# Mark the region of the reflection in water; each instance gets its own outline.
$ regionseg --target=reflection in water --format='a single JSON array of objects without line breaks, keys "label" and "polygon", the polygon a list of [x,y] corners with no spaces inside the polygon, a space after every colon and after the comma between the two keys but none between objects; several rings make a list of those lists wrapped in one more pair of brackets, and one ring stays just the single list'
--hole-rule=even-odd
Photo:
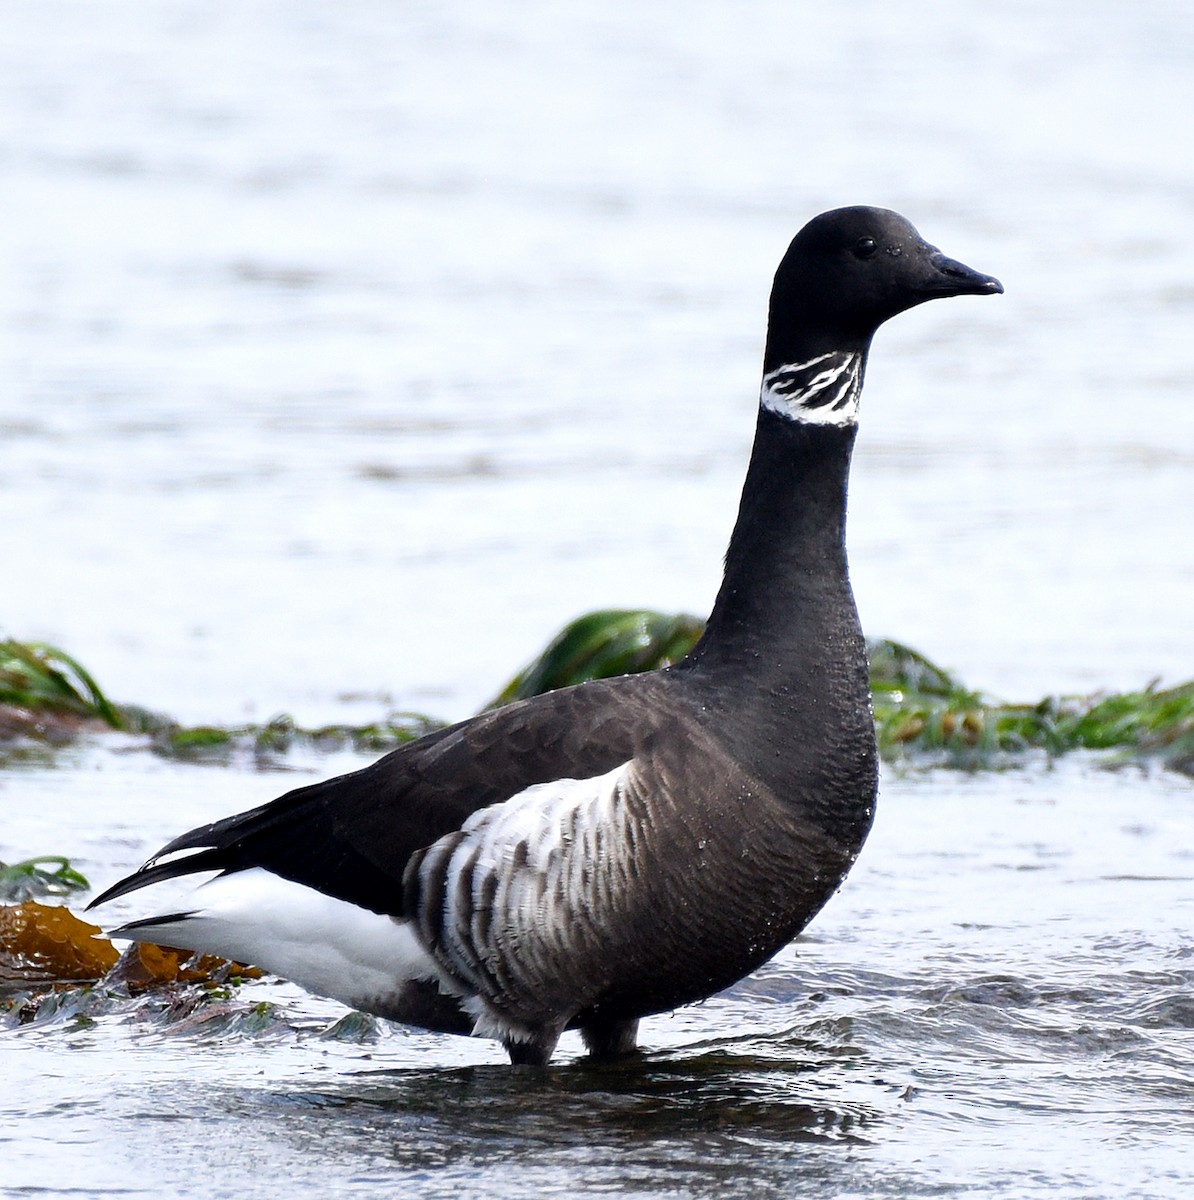
[{"label": "reflection in water", "polygon": [[469,1067],[448,1071],[381,1071],[344,1080],[334,1090],[291,1094],[285,1099],[315,1106],[376,1108],[391,1120],[416,1121],[432,1145],[442,1136],[461,1154],[471,1142],[482,1161],[501,1143],[524,1152],[553,1147],[577,1147],[593,1138],[628,1149],[642,1142],[699,1137],[702,1148],[756,1140],[865,1140],[867,1126],[879,1116],[864,1104],[856,1108],[830,1102],[824,1083],[817,1082],[818,1064],[808,1059],[797,1066],[783,1066],[774,1054],[756,1061],[740,1054],[708,1053],[670,1058],[654,1056],[615,1066],[569,1066],[544,1073],[512,1072],[496,1067]]},{"label": "reflection in water", "polygon": [[286,1111],[281,1120],[299,1151],[337,1139],[337,1157],[384,1156],[396,1182],[422,1177],[434,1194],[448,1194],[453,1178],[481,1192],[489,1184],[509,1196],[534,1195],[545,1185],[563,1190],[565,1179],[592,1188],[617,1190],[732,1187],[737,1195],[758,1175],[760,1159],[771,1162],[803,1145],[866,1145],[879,1114],[864,1104],[852,1105],[816,1083],[815,1065],[786,1070],[771,1060],[752,1062],[733,1055],[710,1054],[673,1060],[655,1059],[607,1068],[564,1067],[543,1075],[494,1067],[470,1067],[447,1071],[382,1071],[339,1081],[334,1089],[276,1094],[263,1103]]}]

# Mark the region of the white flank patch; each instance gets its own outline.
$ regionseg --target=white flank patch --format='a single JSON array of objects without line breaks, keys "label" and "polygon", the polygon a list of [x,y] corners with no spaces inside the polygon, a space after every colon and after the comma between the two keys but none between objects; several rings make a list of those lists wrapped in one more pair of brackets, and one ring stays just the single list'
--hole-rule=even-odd
[{"label": "white flank patch", "polygon": [[567,778],[533,785],[503,802],[480,810],[469,817],[461,827],[471,847],[479,840],[484,855],[494,861],[499,846],[508,850],[519,842],[526,842],[528,850],[528,868],[534,871],[547,871],[550,858],[565,845],[565,828],[576,818],[582,830],[596,823],[610,824],[614,814],[615,799],[623,776],[631,764],[628,760],[603,775],[581,779]]},{"label": "white flank patch", "polygon": [[441,974],[406,922],[380,915],[275,875],[258,867],[213,879],[196,890],[193,914],[180,921],[138,928],[136,940],[155,940],[253,965],[299,984],[312,992],[360,1008],[394,994],[410,979],[439,980]]},{"label": "white flank patch", "polygon": [[[565,969],[578,921],[600,923],[604,911],[612,920],[616,893],[627,884],[630,866],[621,789],[630,761],[600,776],[584,779],[563,779],[535,785],[509,799],[473,814],[461,827],[465,836],[446,861],[429,854],[423,872],[445,872],[444,948],[454,969],[483,993],[484,988],[470,963],[483,960],[501,977],[538,977]],[[507,1015],[489,1007],[483,994],[462,1002],[476,1020],[475,1035],[521,1040],[531,1036]],[[470,912],[464,912],[458,884],[464,871],[471,871]],[[558,1013],[560,1028],[574,1014]]]},{"label": "white flank patch", "polygon": [[[630,765],[628,761],[603,775],[586,779],[563,779],[535,785],[501,803],[474,814],[461,827],[468,836],[454,853],[447,871],[451,879],[474,851],[479,849],[479,870],[474,873],[474,902],[480,902],[480,883],[486,873],[496,875],[499,882],[492,909],[517,924],[532,928],[538,921],[564,915],[541,911],[540,893],[553,897],[562,881],[565,899],[579,899],[579,868],[596,853],[595,840],[618,841],[618,795],[622,778]],[[526,862],[515,870],[512,865],[515,846],[526,845]],[[455,905],[449,900],[448,923],[453,923]]]},{"label": "white flank patch", "polygon": [[859,353],[829,352],[802,363],[785,364],[764,375],[760,395],[760,406],[785,418],[807,424],[842,426],[856,424],[862,378],[862,357]]}]

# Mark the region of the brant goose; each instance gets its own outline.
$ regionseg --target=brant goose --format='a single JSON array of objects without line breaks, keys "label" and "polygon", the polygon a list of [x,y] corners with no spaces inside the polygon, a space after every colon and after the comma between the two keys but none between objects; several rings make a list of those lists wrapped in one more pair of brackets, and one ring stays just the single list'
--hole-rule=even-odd
[{"label": "brant goose", "polygon": [[844,537],[848,471],[868,350],[878,325],[900,312],[937,297],[1000,293],[1000,282],[944,256],[894,211],[852,206],[818,215],[797,234],[778,268],[771,297],[756,435],[720,589],[704,635],[689,657],[666,670],[581,684],[493,710],[405,745],[362,770],[295,790],[266,805],[185,833],[93,902],[99,904],[149,884],[195,872],[220,872],[198,892],[194,908],[128,923],[111,933],[248,961],[362,1010],[431,1030],[497,1038],[515,1063],[546,1064],[563,1029],[578,1028],[590,1052],[606,1057],[633,1051],[639,1018],[707,998],[759,967],[802,930],[840,885],[870,831],[876,795],[877,763],[864,645],[848,579]]}]

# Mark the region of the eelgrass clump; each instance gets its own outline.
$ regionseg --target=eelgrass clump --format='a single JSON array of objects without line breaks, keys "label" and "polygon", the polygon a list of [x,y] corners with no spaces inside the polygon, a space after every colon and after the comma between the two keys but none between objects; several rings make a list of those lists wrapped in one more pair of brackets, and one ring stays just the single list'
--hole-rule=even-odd
[{"label": "eelgrass clump", "polygon": [[90,889],[90,882],[73,867],[69,859],[58,855],[43,855],[12,864],[0,863],[0,903],[9,904],[48,897],[61,897]]},{"label": "eelgrass clump", "polygon": [[896,642],[880,641],[869,643],[873,699],[877,734],[882,754],[889,759],[911,754],[933,754],[956,766],[983,767],[996,765],[999,760],[1038,750],[1054,757],[1076,749],[1119,751],[1121,760],[1154,760],[1176,770],[1194,775],[1194,681],[1163,690],[1154,685],[1141,691],[1108,695],[1047,697],[1034,705],[1007,704],[967,689],[952,676],[915,651]]},{"label": "eelgrass clump", "polygon": [[1154,684],[1141,691],[1097,696],[1079,700],[1059,701],[1055,721],[1065,737],[1088,749],[1107,750],[1128,747],[1143,755],[1156,757],[1175,769],[1194,775],[1194,680],[1169,688],[1161,688]]},{"label": "eelgrass clump", "polygon": [[121,711],[111,703],[89,672],[75,659],[60,649],[44,643],[26,643],[4,638],[0,643],[0,734],[10,729],[16,732],[41,732],[47,736],[59,727],[64,733],[88,724],[102,725],[112,729],[125,729],[128,723]]},{"label": "eelgrass clump", "polygon": [[89,672],[73,657],[46,643],[27,643],[7,639],[0,641],[0,739],[20,737],[53,744],[63,742],[85,732],[106,729],[148,736],[149,746],[163,755],[200,761],[226,762],[245,751],[258,755],[283,754],[301,743],[329,751],[347,746],[363,751],[387,751],[443,725],[422,714],[398,713],[364,726],[334,725],[303,729],[288,715],[277,716],[265,724],[184,726],[166,716],[132,705],[117,705],[109,699]]},{"label": "eelgrass clump", "polygon": [[163,720],[148,731],[152,748],[163,756],[199,762],[226,763],[247,752],[260,760],[283,755],[301,745],[328,752],[348,747],[363,752],[387,752],[443,726],[442,722],[418,713],[393,713],[381,721],[359,726],[338,724],[309,728],[302,727],[288,714],[278,715],[263,725],[218,726],[210,725],[188,727]]},{"label": "eelgrass clump", "polygon": [[874,716],[880,752],[886,760],[902,760],[914,755],[962,767],[994,766],[1001,757],[1036,749],[1060,752],[1061,745],[1054,746],[1040,737],[1041,729],[1030,729],[1032,709],[1002,704],[963,685],[956,677],[911,647],[882,638],[868,643]]},{"label": "eelgrass clump", "polygon": [[645,610],[600,610],[581,616],[564,627],[537,658],[510,681],[488,707],[493,707],[586,681],[656,669],[677,662],[691,650],[703,632],[704,623],[696,617]]}]

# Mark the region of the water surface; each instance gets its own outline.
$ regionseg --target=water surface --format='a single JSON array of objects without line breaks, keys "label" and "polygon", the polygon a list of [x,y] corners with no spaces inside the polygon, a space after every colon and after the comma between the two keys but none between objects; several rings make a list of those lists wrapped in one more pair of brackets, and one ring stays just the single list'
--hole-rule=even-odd
[{"label": "water surface", "polygon": [[[383,1027],[364,1038],[338,1024],[345,1010],[273,980],[244,985],[231,1002],[184,1016],[129,1003],[87,1008],[96,1022],[80,1021],[72,1007],[0,1034],[6,1087],[0,1110],[7,1194],[218,1195],[372,1194],[401,1187],[425,1196],[629,1193],[633,1195],[954,1195],[975,1186],[981,1194],[1178,1196],[1194,1182],[1194,966],[1188,934],[1194,915],[1194,856],[1188,839],[1194,793],[1180,776],[1113,772],[1074,758],[1055,768],[979,774],[887,774],[876,830],[853,874],[810,931],[754,977],[704,1004],[643,1022],[644,1060],[600,1069],[586,1066],[570,1033],[549,1072],[509,1069],[497,1044]],[[54,809],[82,788],[104,805],[75,828],[86,871],[105,881],[143,858],[171,830],[249,803],[289,782],[276,776],[160,764],[110,749],[87,750],[57,768],[10,771],[4,789],[22,836],[34,844],[54,834]],[[278,1006],[266,1020],[251,1012],[262,1000]],[[176,812],[161,813],[161,795],[171,795]]]},{"label": "water surface", "polygon": [[474,709],[576,613],[607,604],[708,611],[749,448],[770,276],[790,236],[817,210],[864,201],[904,210],[935,243],[1005,280],[1006,296],[926,306],[881,331],[869,372],[851,513],[852,570],[867,631],[908,641],[1009,699],[1189,677],[1194,647],[1187,616],[1194,577],[1194,405],[1193,288],[1194,164],[1185,116],[1194,106],[1194,11],[1182,3],[1004,4],[983,13],[933,0],[904,4],[661,3],[620,15],[595,2],[521,6],[267,3],[18,4],[0,53],[10,128],[0,166],[6,199],[0,286],[0,514],[7,564],[3,621],[16,636],[53,638],[84,658],[118,695],[200,721],[291,711],[308,723],[345,714],[344,692],[458,717]]}]

